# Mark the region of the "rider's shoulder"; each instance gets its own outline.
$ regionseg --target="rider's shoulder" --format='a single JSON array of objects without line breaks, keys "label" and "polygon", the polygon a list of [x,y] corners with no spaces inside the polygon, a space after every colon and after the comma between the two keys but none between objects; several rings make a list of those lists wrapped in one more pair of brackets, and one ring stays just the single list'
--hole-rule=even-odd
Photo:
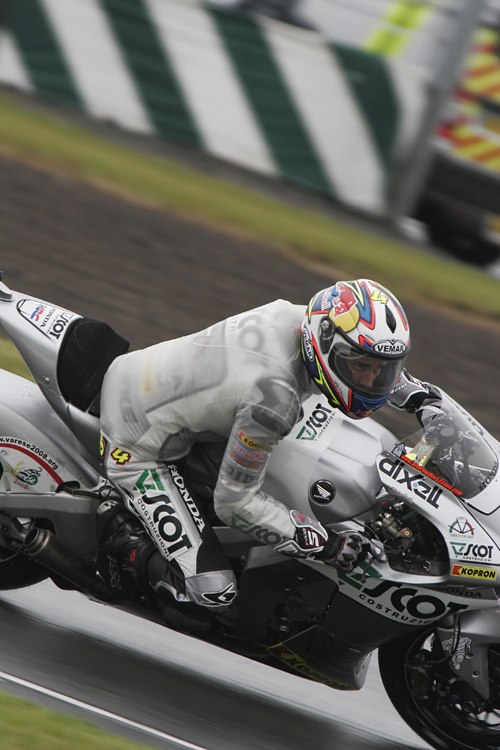
[{"label": "rider's shoulder", "polygon": [[298,305],[285,299],[279,298],[247,311],[241,315],[258,314],[273,316],[298,317],[302,318],[305,312],[305,305]]},{"label": "rider's shoulder", "polygon": [[274,329],[282,329],[286,331],[299,328],[305,313],[305,306],[295,304],[287,300],[282,299],[278,299],[269,303],[262,308],[270,323]]}]

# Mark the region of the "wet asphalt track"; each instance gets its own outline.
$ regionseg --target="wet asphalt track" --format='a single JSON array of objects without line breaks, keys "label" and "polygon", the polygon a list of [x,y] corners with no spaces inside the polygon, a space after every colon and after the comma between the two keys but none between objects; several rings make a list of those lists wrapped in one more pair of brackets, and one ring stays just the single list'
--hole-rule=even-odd
[{"label": "wet asphalt track", "polygon": [[[2,653],[0,672],[0,688],[60,711],[67,712],[151,747],[193,750],[357,750],[405,750],[428,747],[404,725],[385,698],[374,659],[365,687],[359,692],[347,694],[289,675],[168,630],[158,625],[90,601],[74,592],[63,592],[46,582],[29,589],[1,593],[0,598]],[[12,682],[6,674],[126,719],[131,725]],[[169,736],[178,738],[181,742],[169,741]]]}]

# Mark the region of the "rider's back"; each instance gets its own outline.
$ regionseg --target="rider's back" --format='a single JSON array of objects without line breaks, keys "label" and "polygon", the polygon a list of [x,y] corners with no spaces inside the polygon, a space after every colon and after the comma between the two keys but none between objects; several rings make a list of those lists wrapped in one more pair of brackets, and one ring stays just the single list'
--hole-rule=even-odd
[{"label": "rider's back", "polygon": [[152,450],[163,458],[173,460],[187,453],[194,442],[215,440],[228,437],[237,412],[244,404],[261,402],[267,379],[284,379],[295,393],[301,391],[303,380],[302,364],[300,360],[300,326],[304,309],[281,299],[229,318],[196,333],[157,344],[122,356],[113,363],[104,381],[102,403],[102,420],[105,430],[111,421],[115,438],[146,450]]}]

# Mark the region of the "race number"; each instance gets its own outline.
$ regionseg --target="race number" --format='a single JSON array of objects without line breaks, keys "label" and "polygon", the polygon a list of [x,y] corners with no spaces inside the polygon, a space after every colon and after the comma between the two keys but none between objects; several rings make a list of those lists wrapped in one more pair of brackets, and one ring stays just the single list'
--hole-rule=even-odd
[{"label": "race number", "polygon": [[110,454],[111,457],[117,464],[122,465],[128,462],[131,458],[131,454],[127,452],[120,448],[115,448]]}]

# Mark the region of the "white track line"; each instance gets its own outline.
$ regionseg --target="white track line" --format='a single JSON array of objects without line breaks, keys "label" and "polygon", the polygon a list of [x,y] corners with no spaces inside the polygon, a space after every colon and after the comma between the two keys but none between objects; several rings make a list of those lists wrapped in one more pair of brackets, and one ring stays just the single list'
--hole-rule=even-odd
[{"label": "white track line", "polygon": [[132,728],[139,730],[152,736],[166,740],[188,750],[206,750],[208,748],[185,741],[174,736],[154,729],[145,725],[130,720],[117,714],[99,708],[36,684],[6,673],[0,671],[0,679],[21,686],[71,705],[112,720]]}]

